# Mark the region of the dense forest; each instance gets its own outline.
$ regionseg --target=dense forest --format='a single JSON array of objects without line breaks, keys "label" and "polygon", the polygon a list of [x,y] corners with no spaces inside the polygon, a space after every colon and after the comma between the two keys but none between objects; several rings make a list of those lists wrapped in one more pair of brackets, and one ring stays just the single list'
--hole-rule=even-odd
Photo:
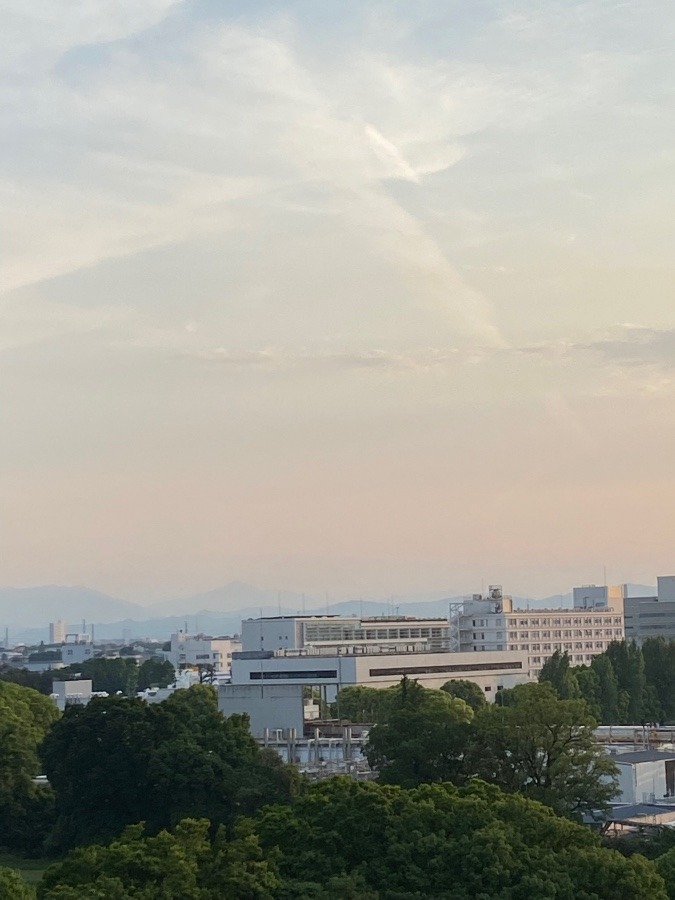
[{"label": "dense forest", "polygon": [[[10,868],[0,868],[0,900],[174,900],[344,898],[395,900],[494,898],[498,900],[634,900],[675,898],[675,843],[666,832],[654,838],[608,841],[587,823],[598,820],[616,791],[613,761],[592,740],[596,719],[582,685],[586,677],[558,656],[535,682],[501,692],[500,703],[486,704],[482,691],[470,682],[450,681],[440,690],[429,690],[407,679],[390,689],[345,688],[337,698],[341,717],[373,722],[366,751],[378,781],[361,782],[340,777],[313,784],[251,738],[246,716],[223,717],[218,711],[215,691],[207,684],[176,692],[162,704],[147,704],[133,697],[111,696],[58,713],[50,699],[30,688],[0,679],[0,836],[6,852],[53,861],[35,889]],[[622,663],[644,674],[643,694],[650,683],[645,653],[616,645],[598,665],[617,665],[617,695],[624,690]],[[49,785],[34,782],[37,773],[47,774]]]},{"label": "dense forest", "polygon": [[635,642],[616,641],[602,654],[595,657],[589,666],[571,667],[568,655],[557,651],[543,666],[539,680],[551,683],[559,697],[566,699],[581,698],[585,700],[590,712],[601,725],[622,724],[675,723],[675,642],[660,637],[646,639],[640,648]]}]

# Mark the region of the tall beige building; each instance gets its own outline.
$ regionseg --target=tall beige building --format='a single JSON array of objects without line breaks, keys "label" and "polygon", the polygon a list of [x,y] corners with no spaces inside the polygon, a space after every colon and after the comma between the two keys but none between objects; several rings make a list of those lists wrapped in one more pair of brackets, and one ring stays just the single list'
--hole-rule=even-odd
[{"label": "tall beige building", "polygon": [[61,644],[65,643],[66,633],[66,623],[60,619],[49,624],[49,644]]}]

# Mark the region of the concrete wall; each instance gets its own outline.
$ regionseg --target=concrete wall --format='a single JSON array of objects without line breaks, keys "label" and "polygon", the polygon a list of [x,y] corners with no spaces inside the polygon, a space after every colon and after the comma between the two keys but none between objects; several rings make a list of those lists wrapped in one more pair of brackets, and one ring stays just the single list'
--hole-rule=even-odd
[{"label": "concrete wall", "polygon": [[508,687],[528,681],[527,654],[519,651],[504,652],[436,653],[381,653],[346,655],[273,656],[268,658],[252,659],[234,658],[232,666],[232,685],[273,684],[327,686],[327,700],[332,700],[339,689],[348,685],[362,684],[374,687],[386,687],[399,683],[404,674],[426,686],[437,688],[450,679],[469,679],[483,687],[487,699],[493,699],[499,686]]},{"label": "concrete wall", "polygon": [[300,635],[295,617],[271,617],[260,619],[248,619],[242,621],[241,642],[243,651],[275,650],[280,649],[298,649],[300,645]]},{"label": "concrete wall", "polygon": [[92,643],[67,643],[62,646],[61,655],[62,653],[62,660],[65,665],[78,664],[86,661],[94,657],[94,649]]},{"label": "concrete wall", "polygon": [[638,803],[657,801],[662,800],[666,794],[666,776],[665,761],[661,760],[630,763],[620,763],[619,759],[614,759],[619,771],[619,785],[621,793],[615,802]]},{"label": "concrete wall", "polygon": [[68,703],[79,703],[86,705],[90,700],[92,696],[92,681],[87,679],[83,680],[60,681],[54,681],[51,695],[59,710],[63,711]]},{"label": "concrete wall", "polygon": [[262,737],[266,728],[271,730],[295,728],[300,738],[303,733],[303,684],[281,684],[243,685],[231,684],[218,686],[218,703],[220,711],[227,717],[235,713],[246,713],[250,719],[250,729],[253,737]]}]

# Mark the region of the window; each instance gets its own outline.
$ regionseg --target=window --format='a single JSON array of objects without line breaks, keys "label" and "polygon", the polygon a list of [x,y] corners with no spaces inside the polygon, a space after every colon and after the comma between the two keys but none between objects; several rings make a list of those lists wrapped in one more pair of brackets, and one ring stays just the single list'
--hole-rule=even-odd
[{"label": "window", "polygon": [[293,670],[289,671],[253,671],[249,673],[249,680],[257,680],[312,679],[312,678],[323,679],[337,678],[337,670]]},{"label": "window", "polygon": [[377,668],[368,670],[370,677],[383,676],[397,676],[421,674],[452,673],[509,670],[522,670],[522,662],[503,661],[495,663],[476,663],[416,666],[405,666],[386,668]]}]

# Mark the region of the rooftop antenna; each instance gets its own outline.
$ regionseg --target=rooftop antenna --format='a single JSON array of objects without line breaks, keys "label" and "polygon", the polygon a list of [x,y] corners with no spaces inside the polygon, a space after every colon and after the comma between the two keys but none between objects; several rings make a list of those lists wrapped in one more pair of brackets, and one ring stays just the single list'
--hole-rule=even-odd
[{"label": "rooftop antenna", "polygon": [[606,565],[603,565],[603,584],[606,588],[607,584],[607,574]]},{"label": "rooftop antenna", "polygon": [[306,612],[306,603],[305,594],[303,591],[302,596],[302,612],[304,616]]},{"label": "rooftop antenna", "polygon": [[360,617],[363,618],[363,598],[361,595],[360,600]]},{"label": "rooftop antenna", "polygon": [[281,592],[279,589],[277,593],[278,605],[278,614],[280,618],[282,614],[281,611]]}]

